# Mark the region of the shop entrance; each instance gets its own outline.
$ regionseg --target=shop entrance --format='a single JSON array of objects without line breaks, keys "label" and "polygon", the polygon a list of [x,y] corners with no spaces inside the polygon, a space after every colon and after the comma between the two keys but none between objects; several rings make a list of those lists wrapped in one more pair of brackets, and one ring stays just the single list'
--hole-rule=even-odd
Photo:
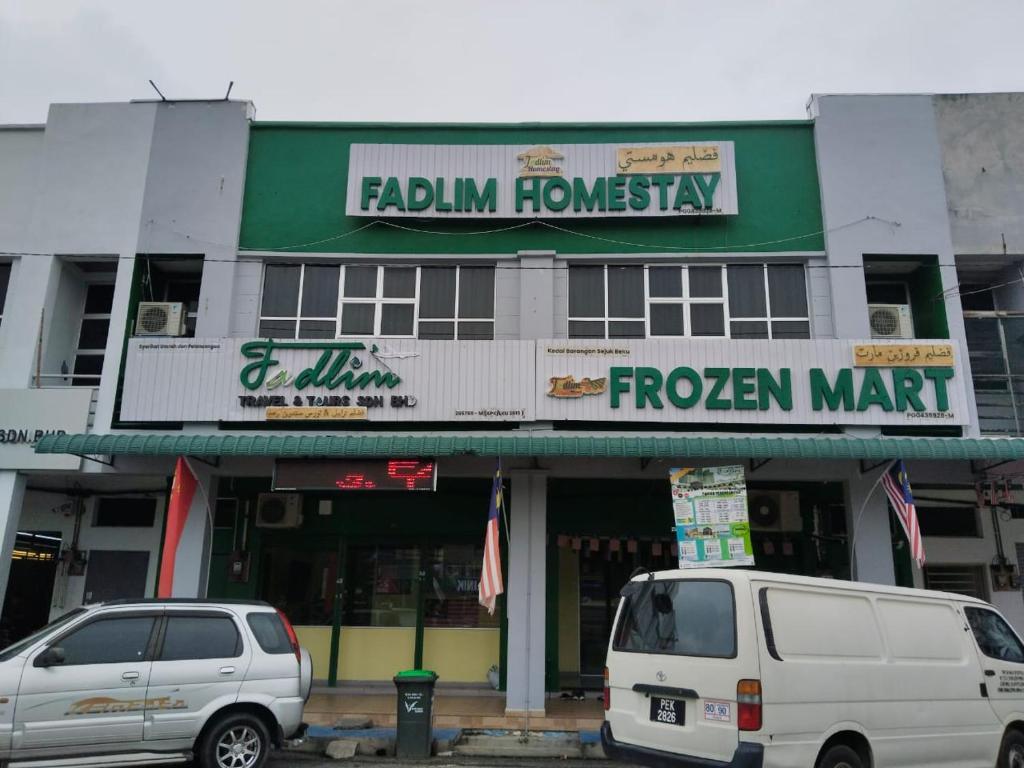
[{"label": "shop entrance", "polygon": [[[548,655],[548,690],[601,688],[604,662],[620,591],[636,568],[656,570],[677,568],[678,558],[668,477],[660,481],[550,479],[548,513],[550,543],[548,605],[548,639],[558,650]],[[845,510],[841,483],[767,483],[748,480],[747,487],[756,568],[769,571],[849,579]]]},{"label": "shop entrance", "polygon": [[7,592],[0,621],[0,648],[18,641],[48,623],[53,590],[58,565],[62,539],[60,531],[42,531],[24,532],[18,531],[10,568]]}]

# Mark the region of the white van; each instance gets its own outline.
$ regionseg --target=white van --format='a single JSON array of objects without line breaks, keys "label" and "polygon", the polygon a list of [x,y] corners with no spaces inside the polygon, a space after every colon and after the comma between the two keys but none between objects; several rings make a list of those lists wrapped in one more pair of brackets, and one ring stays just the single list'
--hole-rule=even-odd
[{"label": "white van", "polygon": [[609,757],[661,768],[934,768],[938,766],[1024,768],[1024,645],[1005,620],[988,603],[954,594],[739,570],[705,569],[640,574],[624,588],[607,657],[603,743]]}]

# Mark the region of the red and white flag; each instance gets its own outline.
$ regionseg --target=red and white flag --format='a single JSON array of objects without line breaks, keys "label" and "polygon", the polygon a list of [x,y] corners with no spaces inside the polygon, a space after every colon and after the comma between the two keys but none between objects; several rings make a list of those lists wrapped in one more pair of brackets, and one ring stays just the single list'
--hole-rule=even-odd
[{"label": "red and white flag", "polygon": [[494,614],[497,596],[504,592],[502,574],[500,548],[500,514],[503,506],[501,469],[499,460],[492,487],[485,540],[481,576],[479,582],[479,603],[487,609],[490,615]]},{"label": "red and white flag", "polygon": [[183,457],[178,457],[168,506],[163,551],[161,561],[157,597],[164,598],[172,597],[175,563],[178,547],[198,485],[198,481]]},{"label": "red and white flag", "polygon": [[925,556],[922,538],[914,501],[905,466],[902,460],[896,460],[888,469],[882,479],[882,483],[889,500],[906,535],[910,546],[910,555],[919,567],[923,567],[925,562]]}]

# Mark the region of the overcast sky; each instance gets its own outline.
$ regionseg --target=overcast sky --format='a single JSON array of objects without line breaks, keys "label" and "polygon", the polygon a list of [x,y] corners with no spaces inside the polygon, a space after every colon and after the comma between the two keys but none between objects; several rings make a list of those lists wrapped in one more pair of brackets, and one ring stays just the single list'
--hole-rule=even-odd
[{"label": "overcast sky", "polygon": [[808,95],[827,92],[954,92],[1024,90],[1021,32],[1024,27],[1024,2],[1017,0],[704,0],[273,0],[162,0],[0,0],[0,123],[43,123],[50,102],[121,101],[155,96],[146,81],[152,78],[168,98],[220,98],[234,79],[233,97],[253,100],[260,120],[525,121],[685,121],[804,118]]}]

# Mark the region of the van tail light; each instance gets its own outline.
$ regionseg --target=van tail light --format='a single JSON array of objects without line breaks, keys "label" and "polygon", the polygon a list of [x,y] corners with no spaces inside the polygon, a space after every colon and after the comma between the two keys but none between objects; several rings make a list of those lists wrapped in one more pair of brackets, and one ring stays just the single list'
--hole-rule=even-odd
[{"label": "van tail light", "polygon": [[286,631],[288,638],[297,661],[301,664],[301,654],[300,645],[295,631],[291,623],[285,614],[279,608],[276,611]]},{"label": "van tail light", "polygon": [[609,684],[609,675],[608,668],[605,666],[603,673],[603,706],[605,711],[610,711],[610,696],[611,696]]},{"label": "van tail light", "polygon": [[743,731],[759,731],[762,726],[762,692],[760,680],[747,679],[738,681],[737,688],[737,697],[738,711],[737,716],[738,730]]}]

